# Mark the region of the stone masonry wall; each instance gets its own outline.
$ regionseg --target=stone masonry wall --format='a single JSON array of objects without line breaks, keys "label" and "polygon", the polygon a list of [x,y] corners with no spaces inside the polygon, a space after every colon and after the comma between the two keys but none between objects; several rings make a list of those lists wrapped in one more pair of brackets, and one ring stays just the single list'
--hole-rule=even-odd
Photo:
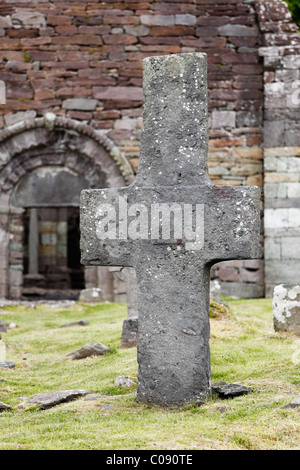
[{"label": "stone masonry wall", "polygon": [[299,72],[300,64],[300,36],[297,31],[297,27],[293,24],[285,3],[276,1],[257,4],[257,10],[260,28],[263,33],[262,46],[258,51],[264,61],[264,189],[265,275],[265,296],[272,296],[275,284],[290,283],[294,284],[300,281],[300,76]]},{"label": "stone masonry wall", "polygon": [[[85,123],[106,134],[124,152],[135,172],[138,164],[140,135],[142,126],[142,61],[146,56],[196,51],[207,52],[208,58],[209,113],[210,118],[209,171],[212,181],[216,184],[244,185],[253,184],[263,187],[263,151],[262,138],[264,97],[263,82],[265,57],[259,52],[272,46],[271,41],[285,40],[288,45],[298,36],[295,27],[282,11],[283,1],[259,2],[252,0],[219,0],[147,1],[131,0],[123,1],[53,0],[38,0],[34,2],[4,0],[0,10],[0,79],[7,84],[7,104],[0,107],[0,130],[19,121],[41,116],[50,111],[57,115]],[[231,295],[258,297],[263,295],[263,262],[258,260],[221,263],[212,269],[212,278],[217,280],[217,286]],[[264,22],[260,6],[272,4],[270,20]],[[281,27],[274,32],[269,24],[275,23]]]}]

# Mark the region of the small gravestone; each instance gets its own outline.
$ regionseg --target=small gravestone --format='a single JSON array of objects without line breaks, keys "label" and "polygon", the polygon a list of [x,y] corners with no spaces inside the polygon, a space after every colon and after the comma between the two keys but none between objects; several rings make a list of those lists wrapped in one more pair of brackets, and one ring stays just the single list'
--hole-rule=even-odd
[{"label": "small gravestone", "polygon": [[127,309],[127,318],[123,322],[120,348],[129,348],[137,346],[138,338],[138,311],[137,288],[137,283],[135,270],[132,268],[114,268],[115,276],[126,283]]},{"label": "small gravestone", "polygon": [[100,303],[104,301],[103,295],[103,291],[99,288],[92,287],[94,288],[91,288],[85,289],[80,292],[79,301],[85,303]]},{"label": "small gravestone", "polygon": [[288,284],[281,284],[274,288],[272,303],[273,311],[273,317],[274,329],[278,332],[282,331],[296,334],[296,335],[300,336],[300,284],[296,284],[292,285]]},{"label": "small gravestone", "polygon": [[257,258],[261,256],[260,238],[260,190],[256,187],[215,186],[209,179],[207,167],[208,127],[207,96],[207,67],[206,54],[198,53],[183,54],[146,58],[143,65],[144,109],[139,169],[134,183],[128,187],[81,191],[81,247],[83,264],[92,265],[134,267],[136,272],[138,297],[138,378],[137,401],[164,406],[180,406],[192,402],[201,403],[211,394],[209,303],[210,268],[213,264],[224,260]]}]

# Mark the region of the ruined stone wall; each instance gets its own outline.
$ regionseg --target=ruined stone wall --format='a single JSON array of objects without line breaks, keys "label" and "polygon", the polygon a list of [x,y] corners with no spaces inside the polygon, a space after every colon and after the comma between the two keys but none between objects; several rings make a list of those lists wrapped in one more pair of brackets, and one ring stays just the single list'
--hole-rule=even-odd
[{"label": "ruined stone wall", "polygon": [[257,11],[260,29],[262,33],[262,46],[258,51],[264,62],[264,181],[265,207],[264,211],[265,253],[265,274],[266,296],[272,296],[275,284],[285,283],[296,283],[300,281],[300,76],[299,72],[300,64],[300,37],[296,25],[292,23],[290,15],[284,2],[275,1],[257,3]]},{"label": "ruined stone wall", "polygon": [[[287,44],[297,35],[291,21],[282,16],[282,1],[260,2],[249,0],[118,1],[56,0],[37,0],[33,2],[5,0],[0,13],[0,79],[7,84],[7,104],[0,107],[0,129],[25,119],[32,119],[51,111],[57,115],[85,123],[106,134],[123,151],[135,172],[138,164],[140,136],[142,125],[142,61],[146,56],[196,51],[206,52],[208,57],[209,115],[209,172],[213,183],[240,185],[254,184],[263,187],[263,156],[262,133],[264,117],[264,58],[259,51],[271,45],[267,23],[274,23],[280,18],[281,29],[271,37],[285,36]],[[212,276],[224,293],[255,297],[263,296],[263,261],[233,261],[213,266]],[[265,3],[279,4],[279,10],[273,7],[270,21],[263,22],[259,6]]]}]

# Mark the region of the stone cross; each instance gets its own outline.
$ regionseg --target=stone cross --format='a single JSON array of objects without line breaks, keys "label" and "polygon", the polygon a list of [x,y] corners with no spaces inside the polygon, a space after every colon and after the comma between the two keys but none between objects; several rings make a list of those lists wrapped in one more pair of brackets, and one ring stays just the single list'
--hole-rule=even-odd
[{"label": "stone cross", "polygon": [[137,401],[164,406],[181,406],[188,403],[202,403],[211,392],[209,304],[210,266],[224,260],[258,258],[260,254],[259,238],[260,232],[260,189],[255,187],[214,186],[208,177],[207,164],[208,130],[206,54],[198,53],[183,54],[146,58],[143,63],[144,112],[140,162],[135,182],[127,187],[83,191],[81,195],[81,247],[83,264],[134,267],[136,271],[138,291],[138,378]]}]

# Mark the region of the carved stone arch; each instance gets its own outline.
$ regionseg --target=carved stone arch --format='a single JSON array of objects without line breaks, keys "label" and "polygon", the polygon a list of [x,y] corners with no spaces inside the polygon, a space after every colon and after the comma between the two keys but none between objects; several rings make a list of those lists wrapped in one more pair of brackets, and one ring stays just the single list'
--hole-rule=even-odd
[{"label": "carved stone arch", "polygon": [[[39,206],[36,195],[23,197],[24,191],[34,182],[37,186],[39,192],[43,186],[43,181],[48,182],[57,176],[57,182],[66,181],[70,188],[76,180],[79,188],[119,187],[131,184],[134,178],[132,169],[128,161],[116,145],[103,133],[83,123],[48,113],[44,117],[23,121],[7,128],[0,132],[0,282],[0,297],[20,298],[22,287],[22,252],[21,248],[22,222],[24,207]],[[102,282],[94,278],[100,275],[101,267],[98,273],[92,273],[95,268],[87,268],[92,284]],[[69,200],[66,196],[66,205],[78,205],[78,199],[69,196]],[[63,193],[53,205],[62,203]],[[41,200],[41,206],[47,204],[46,200]]]}]

